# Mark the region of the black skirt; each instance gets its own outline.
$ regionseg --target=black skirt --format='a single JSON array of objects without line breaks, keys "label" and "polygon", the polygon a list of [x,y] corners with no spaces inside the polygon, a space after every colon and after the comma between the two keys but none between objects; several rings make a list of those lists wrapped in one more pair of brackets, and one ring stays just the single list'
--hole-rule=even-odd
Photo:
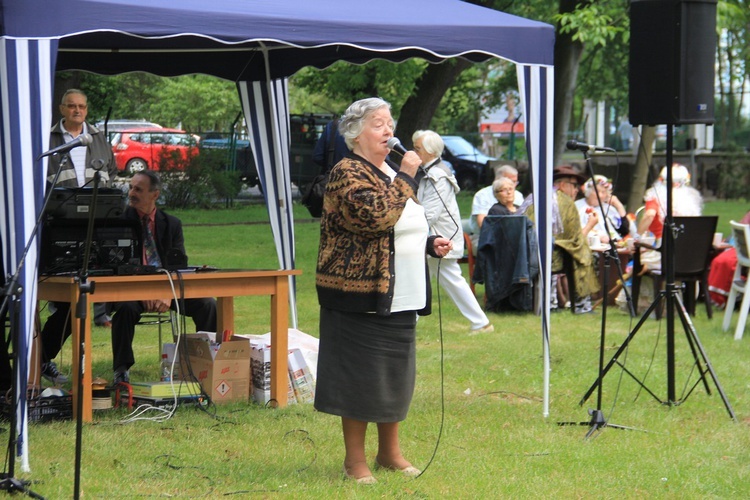
[{"label": "black skirt", "polygon": [[368,313],[353,313],[321,308],[320,319],[320,337],[316,389],[314,406],[319,411],[361,421],[382,423],[399,422],[406,418],[414,390],[416,369],[415,352],[415,338],[416,312],[399,312],[386,317]]}]

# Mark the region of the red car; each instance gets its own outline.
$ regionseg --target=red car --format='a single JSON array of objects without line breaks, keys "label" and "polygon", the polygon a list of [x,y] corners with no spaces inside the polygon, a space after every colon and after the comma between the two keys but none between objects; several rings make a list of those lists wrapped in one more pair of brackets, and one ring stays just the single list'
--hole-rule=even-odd
[{"label": "red car", "polygon": [[187,132],[178,129],[158,128],[138,128],[117,132],[112,138],[111,142],[118,170],[122,174],[130,175],[143,170],[159,170],[162,158],[173,158],[174,152],[179,152],[179,158],[174,168],[183,169],[184,161],[198,154],[199,150],[196,138]]}]

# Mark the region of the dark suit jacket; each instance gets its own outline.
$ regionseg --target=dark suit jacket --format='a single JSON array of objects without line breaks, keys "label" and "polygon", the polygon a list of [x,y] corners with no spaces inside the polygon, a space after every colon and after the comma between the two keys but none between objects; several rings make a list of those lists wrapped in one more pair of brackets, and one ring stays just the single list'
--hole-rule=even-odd
[{"label": "dark suit jacket", "polygon": [[[157,250],[163,266],[173,262],[172,252],[178,251],[182,256],[186,255],[185,251],[183,229],[179,219],[157,208],[155,216],[155,225]],[[141,221],[137,211],[131,207],[127,207],[123,214],[123,218]],[[142,246],[141,251],[140,256],[142,253]]]}]

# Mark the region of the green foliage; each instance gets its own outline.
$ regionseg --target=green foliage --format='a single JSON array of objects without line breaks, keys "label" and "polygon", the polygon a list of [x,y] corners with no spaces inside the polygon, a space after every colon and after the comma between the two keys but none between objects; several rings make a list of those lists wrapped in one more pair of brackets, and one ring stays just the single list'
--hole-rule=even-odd
[{"label": "green foliage", "polygon": [[571,35],[573,40],[589,45],[605,46],[617,36],[628,31],[628,25],[615,22],[613,15],[617,16],[621,11],[622,6],[615,2],[581,2],[573,12],[560,13],[554,17],[555,22],[559,24],[559,33]]},{"label": "green foliage", "polygon": [[236,173],[227,171],[221,155],[203,154],[182,158],[178,152],[160,152],[158,159],[158,164],[163,185],[162,196],[162,201],[166,207],[183,209],[188,208],[210,208],[215,206],[218,201],[223,199],[229,202],[236,197],[240,190],[241,184],[239,177]]},{"label": "green foliage", "polygon": [[396,119],[404,102],[415,90],[415,81],[427,63],[421,60],[413,59],[397,64],[377,59],[360,66],[338,62],[323,70],[308,67],[301,70],[290,78],[290,87],[303,88],[310,94],[321,94],[328,102],[335,103],[339,114],[352,102],[362,98],[377,96],[391,103],[394,115]]},{"label": "green foliage", "polygon": [[234,83],[205,75],[189,75],[170,78],[166,78],[140,72],[111,76],[106,76],[80,72],[62,72],[57,75],[58,81],[75,73],[81,87],[89,96],[89,122],[95,122],[105,118],[109,108],[112,107],[111,119],[140,119],[154,122],[166,127],[181,127],[186,131],[200,132],[208,130],[228,130],[237,114],[241,109],[238,95]]},{"label": "green foliage", "polygon": [[237,90],[232,82],[205,75],[188,75],[179,77],[162,79],[158,93],[159,99],[153,102],[150,107],[150,112],[154,121],[168,123],[174,126],[180,124],[184,130],[196,132],[211,130],[228,130],[236,115],[241,109]]},{"label": "green foliage", "polygon": [[742,152],[726,153],[726,160],[718,167],[719,171],[719,187],[718,196],[725,199],[730,199],[741,198],[750,199],[750,157],[746,154]]}]

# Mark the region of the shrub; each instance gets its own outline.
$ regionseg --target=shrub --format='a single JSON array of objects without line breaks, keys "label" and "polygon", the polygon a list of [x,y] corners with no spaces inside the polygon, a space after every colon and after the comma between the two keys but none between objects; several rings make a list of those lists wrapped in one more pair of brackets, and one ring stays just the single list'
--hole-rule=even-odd
[{"label": "shrub", "polygon": [[725,199],[750,198],[750,156],[743,153],[729,153],[725,156],[725,160],[717,166],[719,173],[718,197]]},{"label": "shrub", "polygon": [[190,155],[186,158],[182,158],[178,152],[160,154],[158,163],[163,185],[163,202],[167,207],[180,209],[191,208],[210,208],[218,202],[230,204],[240,191],[241,187],[240,179],[233,173],[225,170],[221,161],[216,155]]}]

